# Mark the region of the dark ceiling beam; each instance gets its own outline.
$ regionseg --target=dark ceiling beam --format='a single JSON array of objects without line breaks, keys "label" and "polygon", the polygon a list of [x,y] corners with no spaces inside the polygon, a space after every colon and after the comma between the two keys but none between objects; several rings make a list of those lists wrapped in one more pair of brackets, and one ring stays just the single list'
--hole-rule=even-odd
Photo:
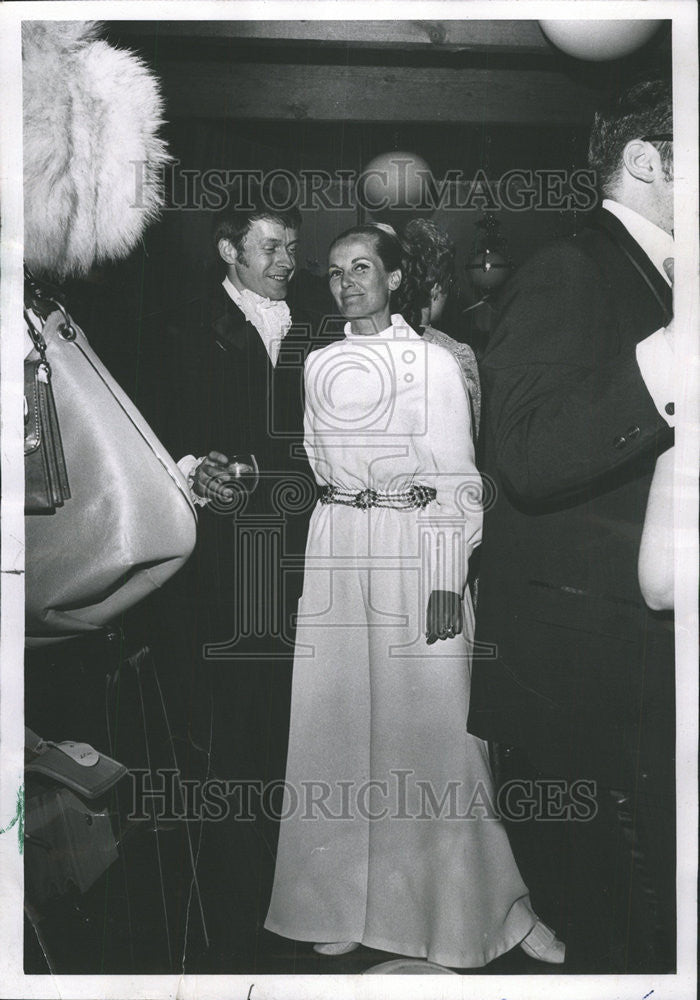
[{"label": "dark ceiling beam", "polygon": [[452,69],[355,66],[327,66],[289,64],[189,62],[184,66],[180,62],[164,60],[157,63],[169,117],[206,117],[239,120],[293,120],[375,122],[487,123],[569,125],[589,123],[597,100],[594,92],[555,72],[481,69]]},{"label": "dark ceiling beam", "polygon": [[[129,22],[128,34],[143,36],[217,38],[308,45],[341,46],[384,49],[393,48],[410,50],[433,49],[459,51],[549,54],[552,50],[544,38],[535,20],[470,20],[462,18],[457,20],[423,21],[315,21],[311,20],[289,21],[263,20],[257,21],[153,21]],[[464,14],[465,8],[460,4],[460,14]]]}]

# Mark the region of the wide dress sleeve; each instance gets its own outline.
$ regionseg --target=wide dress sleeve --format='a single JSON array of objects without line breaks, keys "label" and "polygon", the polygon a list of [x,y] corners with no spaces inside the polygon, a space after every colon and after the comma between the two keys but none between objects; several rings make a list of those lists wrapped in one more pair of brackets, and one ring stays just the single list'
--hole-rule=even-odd
[{"label": "wide dress sleeve", "polygon": [[436,488],[436,499],[426,507],[424,514],[430,539],[431,590],[451,591],[461,595],[466,585],[470,555],[480,543],[482,534],[483,506],[483,486],[475,461],[470,405],[458,361],[446,350],[436,345],[429,345],[426,382],[427,433],[416,442],[426,474],[422,478],[425,484]]},{"label": "wide dress sleeve", "polygon": [[320,357],[322,352],[318,351],[309,355],[304,364],[303,382],[304,386],[303,438],[303,445],[316,482],[320,485],[324,484],[323,478],[319,475],[317,451],[315,440],[315,430],[313,410],[313,398],[310,387],[312,380],[310,373],[310,368]]}]

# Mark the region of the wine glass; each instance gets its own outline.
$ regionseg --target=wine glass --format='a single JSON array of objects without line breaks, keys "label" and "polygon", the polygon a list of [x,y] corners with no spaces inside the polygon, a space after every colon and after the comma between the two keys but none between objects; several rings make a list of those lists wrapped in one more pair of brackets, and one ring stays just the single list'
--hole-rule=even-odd
[{"label": "wine glass", "polygon": [[255,455],[251,453],[241,453],[230,456],[223,479],[225,486],[242,489],[249,494],[255,491],[259,483],[259,470]]}]

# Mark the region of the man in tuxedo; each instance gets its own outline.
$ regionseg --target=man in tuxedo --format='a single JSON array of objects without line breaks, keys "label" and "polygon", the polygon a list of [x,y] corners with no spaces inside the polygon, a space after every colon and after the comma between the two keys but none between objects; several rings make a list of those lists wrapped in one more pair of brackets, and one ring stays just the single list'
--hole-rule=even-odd
[{"label": "man in tuxedo", "polygon": [[[483,471],[496,482],[495,502],[485,516],[475,654],[468,727],[472,733],[501,745],[498,760],[502,780],[519,779],[538,802],[530,822],[510,823],[514,849],[537,910],[567,943],[567,969],[577,972],[671,972],[675,962],[674,837],[674,657],[672,616],[647,609],[638,585],[637,556],[655,458],[673,443],[672,329],[673,183],[671,87],[660,81],[646,81],[630,89],[595,117],[588,154],[605,200],[589,228],[544,248],[521,268],[505,290],[496,326],[481,367],[484,392]],[[567,823],[563,821],[567,799],[579,801]]]},{"label": "man in tuxedo", "polygon": [[[300,218],[296,209],[277,214],[263,207],[248,211],[235,209],[221,214],[213,238],[225,274],[204,295],[180,306],[168,324],[169,377],[166,385],[170,399],[166,442],[180,459],[180,466],[204,509],[200,512],[197,549],[179,583],[187,582],[186,599],[198,608],[197,634],[205,661],[250,668],[250,661],[287,661],[293,647],[292,610],[291,580],[300,574],[291,556],[303,554],[304,518],[297,515],[314,502],[310,471],[300,453],[303,418],[301,380],[304,351],[310,345],[303,323],[294,327],[286,296],[294,273]],[[304,502],[285,507],[289,487]]]},{"label": "man in tuxedo", "polygon": [[[252,210],[226,210],[218,220],[213,239],[223,272],[205,293],[170,310],[157,351],[164,370],[153,382],[153,425],[181,466],[200,505],[197,546],[189,562],[163,592],[166,655],[171,673],[168,703],[182,741],[180,769],[190,777],[229,780],[241,786],[228,797],[228,813],[204,825],[199,883],[211,946],[203,959],[202,971],[230,971],[253,954],[269,899],[282,788],[270,789],[284,780],[294,645],[294,616],[303,578],[303,558],[308,520],[316,498],[316,486],[303,449],[303,362],[308,351],[320,345],[315,333],[330,293],[304,274],[304,307],[296,306],[293,318],[286,300],[295,271],[300,218],[298,210],[278,211],[261,204]],[[237,468],[247,474],[240,480],[230,478]],[[249,474],[255,458],[259,481]]]}]

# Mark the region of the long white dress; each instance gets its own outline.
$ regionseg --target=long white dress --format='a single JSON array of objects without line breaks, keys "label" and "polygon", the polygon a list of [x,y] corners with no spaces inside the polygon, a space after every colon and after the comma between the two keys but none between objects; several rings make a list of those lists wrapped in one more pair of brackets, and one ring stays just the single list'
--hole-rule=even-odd
[{"label": "long white dress", "polygon": [[435,489],[437,497],[422,510],[368,509],[319,502],[311,519],[297,632],[287,773],[273,892],[265,927],[287,938],[312,941],[358,941],[370,947],[427,959],[451,967],[480,967],[517,944],[535,924],[528,894],[493,806],[493,787],[485,743],[467,733],[473,607],[466,589],[464,634],[427,646],[424,615],[432,589],[464,591],[469,555],[481,538],[480,480],[474,464],[469,407],[457,362],[445,348],[424,341],[396,314],[389,329],[372,336],[353,335],[347,325],[345,339],[310,355],[306,367],[305,443],[317,481],[353,493],[366,489],[395,493],[414,483]]}]

